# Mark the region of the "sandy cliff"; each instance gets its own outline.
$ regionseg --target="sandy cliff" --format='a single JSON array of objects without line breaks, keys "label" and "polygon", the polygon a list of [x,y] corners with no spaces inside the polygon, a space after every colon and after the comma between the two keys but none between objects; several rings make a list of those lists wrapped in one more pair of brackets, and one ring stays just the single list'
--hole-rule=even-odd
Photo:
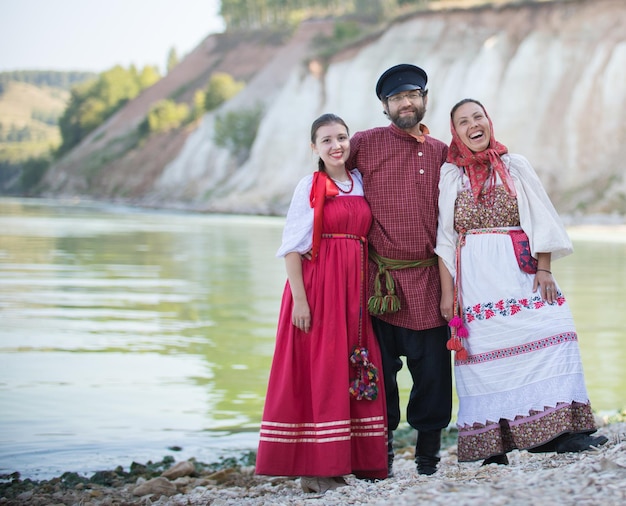
[{"label": "sandy cliff", "polygon": [[[468,95],[484,102],[494,120],[497,138],[512,150],[530,158],[560,211],[590,213],[618,211],[626,215],[626,119],[626,3],[622,0],[566,0],[558,2],[524,3],[472,9],[433,11],[397,20],[378,35],[335,55],[326,67],[310,62],[316,34],[332,30],[332,21],[305,22],[288,42],[270,43],[260,40],[227,40],[227,36],[210,36],[169,75],[130,103],[51,170],[45,182],[50,194],[85,195],[105,199],[123,198],[139,204],[230,212],[283,214],[297,180],[316,166],[308,145],[309,124],[320,113],[331,111],[344,117],[353,131],[387,123],[373,89],[381,71],[401,61],[420,65],[429,73],[429,108],[425,120],[434,136],[450,141],[448,118],[451,105]],[[160,135],[133,146],[131,133],[155,100],[177,94],[189,100],[195,88],[203,87],[210,73],[222,70],[248,82],[246,90],[219,109],[183,131]],[[214,115],[247,107],[262,102],[266,108],[250,158],[240,165],[224,150],[213,144]]]}]

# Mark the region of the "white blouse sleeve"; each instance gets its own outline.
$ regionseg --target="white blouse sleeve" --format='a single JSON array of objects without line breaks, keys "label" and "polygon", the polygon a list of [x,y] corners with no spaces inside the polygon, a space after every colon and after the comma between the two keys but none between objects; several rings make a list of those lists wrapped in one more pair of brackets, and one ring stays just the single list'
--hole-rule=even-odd
[{"label": "white blouse sleeve", "polygon": [[455,204],[457,196],[462,184],[461,171],[456,165],[449,163],[444,163],[440,170],[439,191],[439,210],[437,236],[435,254],[443,260],[450,274],[454,277],[456,265],[455,259],[458,234],[454,228]]},{"label": "white blouse sleeve", "polygon": [[362,175],[359,170],[355,168],[350,171],[354,181],[354,186],[351,195],[356,196],[364,196]]},{"label": "white blouse sleeve", "polygon": [[529,238],[532,256],[536,257],[538,253],[551,253],[551,259],[557,259],[573,253],[572,244],[563,224],[530,162],[523,155],[513,154],[503,158],[509,166],[510,172],[514,180],[517,196],[521,226]]},{"label": "white blouse sleeve", "polygon": [[314,212],[310,205],[310,194],[313,175],[308,175],[301,179],[295,189],[286,218],[285,226],[283,232],[282,243],[276,254],[277,257],[283,257],[291,252],[296,252],[300,254],[304,254],[310,250],[312,246],[313,222]]}]

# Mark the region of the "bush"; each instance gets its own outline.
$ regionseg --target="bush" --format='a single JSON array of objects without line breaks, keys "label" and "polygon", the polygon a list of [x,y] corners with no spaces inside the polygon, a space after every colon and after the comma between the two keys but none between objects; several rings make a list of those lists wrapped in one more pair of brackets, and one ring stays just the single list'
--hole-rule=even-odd
[{"label": "bush", "polygon": [[198,119],[204,114],[205,110],[205,92],[202,90],[196,90],[193,97],[193,105],[190,114],[190,122]]},{"label": "bush", "polygon": [[254,142],[263,113],[263,108],[260,104],[254,107],[238,111],[227,112],[226,114],[217,116],[215,120],[215,131],[214,140],[216,144],[229,150],[232,155],[236,157],[239,164],[248,158],[252,146]]},{"label": "bush", "polygon": [[245,87],[245,83],[236,80],[230,75],[226,73],[215,73],[210,77],[205,94],[204,106],[206,111],[214,110],[226,101],[233,97],[237,94]]},{"label": "bush", "polygon": [[166,99],[158,102],[153,105],[148,114],[146,120],[147,132],[151,133],[168,131],[180,127],[187,119],[189,115],[189,107],[185,104],[178,104],[170,99]]},{"label": "bush", "polygon": [[39,183],[45,174],[49,167],[51,162],[50,158],[46,156],[47,157],[34,158],[30,158],[23,163],[20,178],[20,185],[22,194],[28,195]]},{"label": "bush", "polygon": [[315,39],[315,43],[318,48],[318,56],[325,60],[329,59],[348,44],[353,42],[363,35],[360,25],[353,21],[343,21],[337,20],[334,25],[332,36],[318,35]]}]

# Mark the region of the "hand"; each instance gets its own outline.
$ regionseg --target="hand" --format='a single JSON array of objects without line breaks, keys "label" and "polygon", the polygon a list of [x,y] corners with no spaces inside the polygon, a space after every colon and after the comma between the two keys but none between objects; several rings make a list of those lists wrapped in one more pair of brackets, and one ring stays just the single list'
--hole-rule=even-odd
[{"label": "hand", "polygon": [[448,323],[452,319],[453,315],[453,297],[447,297],[443,295],[440,304],[440,309],[441,315]]},{"label": "hand", "polygon": [[535,276],[533,286],[533,292],[536,292],[539,287],[540,291],[540,294],[543,300],[551,304],[557,301],[557,288],[556,283],[551,273],[544,270],[538,270]]},{"label": "hand", "polygon": [[309,251],[301,255],[302,258],[310,261],[312,258],[311,251],[313,250],[309,250]]},{"label": "hand", "polygon": [[310,311],[308,303],[294,303],[294,307],[292,313],[292,324],[296,327],[306,333],[310,330],[311,326],[311,320]]}]

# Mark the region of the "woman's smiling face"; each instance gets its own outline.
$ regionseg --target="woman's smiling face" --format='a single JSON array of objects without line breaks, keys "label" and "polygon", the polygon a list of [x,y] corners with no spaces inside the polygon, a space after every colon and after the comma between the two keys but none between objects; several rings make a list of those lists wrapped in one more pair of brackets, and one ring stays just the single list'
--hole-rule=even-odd
[{"label": "woman's smiling face", "polygon": [[491,133],[488,119],[482,107],[478,104],[474,102],[468,102],[458,107],[454,114],[452,120],[455,129],[461,141],[473,152],[479,152],[485,150],[490,145]]},{"label": "woman's smiling face", "polygon": [[320,157],[324,163],[327,169],[343,167],[350,153],[350,144],[349,135],[345,126],[339,123],[333,123],[320,126],[316,133],[315,142],[312,146],[314,150]]}]

